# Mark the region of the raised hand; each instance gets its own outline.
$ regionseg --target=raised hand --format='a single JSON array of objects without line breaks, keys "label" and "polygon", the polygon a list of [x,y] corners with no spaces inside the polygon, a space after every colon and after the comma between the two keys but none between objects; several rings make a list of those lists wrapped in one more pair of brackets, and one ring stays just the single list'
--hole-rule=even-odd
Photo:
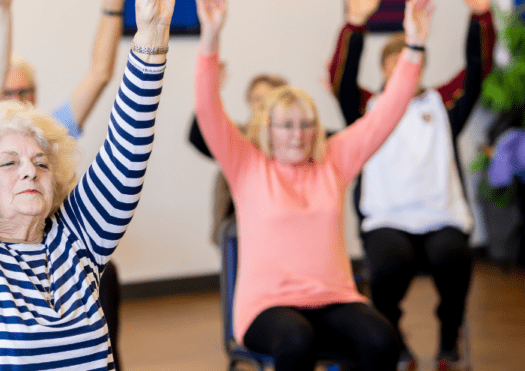
[{"label": "raised hand", "polygon": [[12,1],[13,0],[0,0],[0,7],[8,9],[10,8]]},{"label": "raised hand", "polygon": [[135,4],[137,27],[140,30],[151,28],[161,28],[170,26],[175,4],[175,0],[136,0]]},{"label": "raised hand", "polygon": [[428,38],[432,16],[435,9],[435,7],[432,0],[408,0],[406,4],[404,19],[403,23],[405,31],[407,44],[418,45],[423,46]]},{"label": "raised hand", "polygon": [[473,13],[480,14],[484,13],[490,10],[491,8],[491,0],[465,0],[465,2],[470,8]]},{"label": "raised hand", "polygon": [[219,35],[225,21],[227,12],[227,7],[226,0],[197,0],[197,7],[199,19],[201,26],[201,51],[205,54],[210,54],[218,51],[219,43]]},{"label": "raised hand", "polygon": [[221,30],[225,20],[227,12],[227,7],[226,0],[197,0],[197,4],[198,14],[201,26],[204,32],[217,33]]},{"label": "raised hand", "polygon": [[381,0],[346,0],[346,20],[350,23],[358,26],[366,24],[368,20],[377,10],[380,4]]},{"label": "raised hand", "polygon": [[[135,4],[137,28],[137,32],[133,40],[134,44],[144,47],[151,47],[155,48],[164,47],[168,45],[170,30],[170,25],[175,5],[175,0],[136,0]],[[144,61],[150,63],[163,63],[166,59],[166,54],[140,54],[139,52],[138,57]]]}]

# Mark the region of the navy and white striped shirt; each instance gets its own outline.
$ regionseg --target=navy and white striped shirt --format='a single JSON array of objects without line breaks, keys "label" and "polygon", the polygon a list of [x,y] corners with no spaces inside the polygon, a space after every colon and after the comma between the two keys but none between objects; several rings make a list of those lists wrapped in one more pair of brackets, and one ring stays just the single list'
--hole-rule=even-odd
[{"label": "navy and white striped shirt", "polygon": [[[0,243],[0,370],[114,370],[114,365],[106,322],[98,300],[98,287],[101,273],[131,220],[139,199],[148,160],[152,149],[155,118],[160,96],[165,65],[146,64],[130,53],[126,70],[111,114],[107,138],[89,169],[66,199],[58,212],[47,220],[44,243],[35,245]],[[46,292],[50,290],[52,297],[53,307],[46,302]],[[46,274],[46,253],[49,258],[49,281]]]}]

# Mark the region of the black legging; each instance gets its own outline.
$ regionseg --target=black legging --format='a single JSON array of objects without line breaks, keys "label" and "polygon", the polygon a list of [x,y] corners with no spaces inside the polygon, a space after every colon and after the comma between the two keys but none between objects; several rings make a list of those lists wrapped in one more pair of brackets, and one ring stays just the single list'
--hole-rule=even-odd
[{"label": "black legging", "polygon": [[119,319],[120,297],[120,286],[118,278],[118,273],[115,265],[110,260],[105,268],[100,281],[99,294],[99,300],[103,310],[107,323],[114,361],[115,367],[115,371],[121,371],[118,343]]},{"label": "black legging", "polygon": [[441,350],[452,350],[456,345],[459,328],[462,322],[471,274],[471,252],[468,246],[468,236],[455,228],[446,227],[440,230],[422,235],[415,235],[394,229],[386,228],[377,229],[364,234],[363,238],[365,251],[371,266],[372,274],[372,298],[376,308],[384,314],[394,325],[399,332],[399,320],[402,314],[399,305],[407,290],[410,282],[416,273],[422,270],[428,271],[433,277],[436,286],[441,298],[437,313],[441,323]]},{"label": "black legging", "polygon": [[247,331],[244,337],[244,344],[253,351],[271,355],[274,359],[276,371],[307,371],[314,370],[316,361],[320,352],[330,352],[355,363],[361,371],[384,371],[395,370],[400,348],[394,329],[384,316],[367,304],[361,303],[349,303],[347,304],[334,304],[318,309],[300,309],[289,307],[275,307],[267,309],[258,315]]}]

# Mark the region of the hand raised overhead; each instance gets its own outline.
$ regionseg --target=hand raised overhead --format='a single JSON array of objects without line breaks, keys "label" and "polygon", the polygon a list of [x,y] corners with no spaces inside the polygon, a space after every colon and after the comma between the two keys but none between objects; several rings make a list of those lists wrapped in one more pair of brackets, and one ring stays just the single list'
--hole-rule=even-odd
[{"label": "hand raised overhead", "polygon": [[[142,47],[147,47],[158,48],[167,46],[169,41],[170,25],[175,5],[175,0],[135,0],[135,4],[137,28],[137,32],[133,40],[133,43]],[[139,54],[139,58],[148,63],[163,63],[166,58],[166,54],[155,55]]]},{"label": "hand raised overhead", "polygon": [[377,10],[380,4],[381,0],[346,0],[346,20],[350,23],[354,25],[364,25],[368,20]]},{"label": "hand raised overhead", "polygon": [[432,16],[435,9],[435,6],[431,0],[407,0],[403,24],[405,31],[407,44],[418,45],[424,45],[428,37]]},{"label": "hand raised overhead", "polygon": [[226,18],[227,11],[227,7],[226,0],[197,0],[197,6],[199,19],[204,32],[218,33],[221,29],[223,25]]},{"label": "hand raised overhead", "polygon": [[473,13],[481,14],[490,10],[491,6],[491,0],[465,0],[465,2],[470,8]]},{"label": "hand raised overhead", "polygon": [[9,8],[11,6],[12,0],[0,0],[0,7],[7,8]]},{"label": "hand raised overhead", "polygon": [[211,54],[218,51],[219,45],[219,35],[225,21],[227,12],[227,7],[226,0],[197,0],[197,7],[199,19],[201,26],[201,40],[200,44],[201,50],[204,54]]},{"label": "hand raised overhead", "polygon": [[136,0],[135,3],[137,27],[140,30],[155,27],[169,27],[175,6],[175,0]]}]

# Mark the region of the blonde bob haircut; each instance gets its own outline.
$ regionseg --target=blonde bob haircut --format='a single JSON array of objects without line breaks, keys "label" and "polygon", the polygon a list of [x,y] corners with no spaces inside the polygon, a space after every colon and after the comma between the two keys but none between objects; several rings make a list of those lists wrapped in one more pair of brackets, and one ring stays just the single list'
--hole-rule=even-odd
[{"label": "blonde bob haircut", "polygon": [[23,103],[16,101],[5,101],[0,103],[0,138],[7,134],[14,133],[19,133],[35,138],[46,155],[48,159],[53,176],[53,186],[54,190],[52,207],[48,217],[57,211],[70,191],[73,189],[77,182],[77,177],[76,173],[79,157],[79,153],[75,139],[67,134],[67,129],[46,114],[33,109],[31,104]]},{"label": "blonde bob haircut", "polygon": [[274,158],[270,132],[270,127],[272,124],[272,117],[274,109],[279,105],[286,109],[295,104],[299,104],[308,119],[313,123],[315,128],[314,141],[310,161],[322,162],[325,156],[326,134],[324,129],[319,121],[318,114],[314,101],[307,93],[298,88],[287,86],[283,86],[273,90],[266,95],[263,109],[255,113],[249,127],[247,137],[253,144],[259,147],[268,158]]}]

